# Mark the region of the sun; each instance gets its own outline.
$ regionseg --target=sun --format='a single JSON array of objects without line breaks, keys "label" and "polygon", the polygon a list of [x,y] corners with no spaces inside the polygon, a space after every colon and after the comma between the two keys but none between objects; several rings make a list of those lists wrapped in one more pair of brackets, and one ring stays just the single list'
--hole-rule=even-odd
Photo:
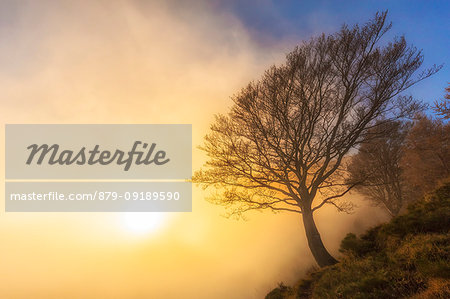
[{"label": "sun", "polygon": [[165,213],[151,212],[130,212],[126,213],[123,213],[121,221],[125,230],[137,234],[146,234],[153,233],[159,230],[167,220],[167,217]]}]

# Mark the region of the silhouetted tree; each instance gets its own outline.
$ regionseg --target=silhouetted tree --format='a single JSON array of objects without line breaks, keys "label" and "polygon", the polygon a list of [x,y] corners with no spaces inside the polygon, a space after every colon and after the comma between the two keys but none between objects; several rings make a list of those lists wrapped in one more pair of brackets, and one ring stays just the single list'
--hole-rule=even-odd
[{"label": "silhouetted tree", "polygon": [[440,101],[436,101],[433,108],[436,113],[440,116],[445,119],[450,119],[450,86],[445,89],[446,90],[446,94],[444,99]]},{"label": "silhouetted tree", "polygon": [[238,215],[246,211],[256,209],[271,209],[275,211],[289,211],[301,214],[310,250],[320,267],[337,263],[325,248],[313,218],[313,212],[329,203],[341,210],[348,208],[337,200],[346,194],[353,186],[344,185],[342,162],[351,149],[360,144],[369,129],[374,126],[377,119],[384,116],[387,121],[400,118],[415,111],[417,106],[411,98],[399,96],[406,89],[437,71],[440,67],[434,67],[414,77],[423,60],[422,52],[408,45],[402,36],[387,44],[380,45],[380,39],[392,26],[385,23],[386,13],[379,13],[364,26],[344,27],[338,32],[330,36],[322,35],[302,44],[288,54],[284,65],[270,67],[260,80],[251,83],[232,98],[234,103],[227,115],[217,115],[202,148],[210,158],[203,169],[194,174],[193,181],[205,187],[214,186],[216,191],[209,199],[216,203],[234,208],[232,212]]},{"label": "silhouetted tree", "polygon": [[416,120],[406,139],[404,153],[401,163],[405,177],[414,188],[416,192],[415,198],[417,198],[434,189],[439,181],[446,178],[450,175],[450,123],[444,123],[440,120],[434,120],[423,115]]},{"label": "silhouetted tree", "polygon": [[360,146],[357,154],[352,157],[351,162],[348,168],[350,175],[347,182],[350,184],[357,183],[355,189],[376,206],[380,206],[386,209],[391,216],[397,216],[407,201],[410,197],[408,186],[404,179],[400,163],[402,156],[403,146],[408,130],[408,124],[398,121],[396,122],[386,122],[369,130],[365,140]]}]

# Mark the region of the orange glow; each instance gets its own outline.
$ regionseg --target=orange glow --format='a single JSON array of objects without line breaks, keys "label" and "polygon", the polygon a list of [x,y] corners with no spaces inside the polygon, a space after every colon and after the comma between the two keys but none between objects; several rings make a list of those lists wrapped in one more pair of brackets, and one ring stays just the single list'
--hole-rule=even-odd
[{"label": "orange glow", "polygon": [[[139,6],[120,1],[101,1],[84,5],[82,1],[58,2],[31,1],[18,10],[15,23],[7,28],[11,40],[3,41],[1,54],[14,62],[1,67],[0,81],[2,108],[0,112],[2,123],[193,123],[193,146],[199,145],[215,113],[224,113],[231,104],[229,97],[250,81],[257,78],[269,65],[282,60],[286,52],[292,48],[293,41],[262,46],[255,43],[243,26],[232,16],[205,8],[186,12],[183,19],[167,6],[153,3],[143,11]],[[206,191],[193,187],[193,212],[144,216],[118,213],[0,213],[0,298],[261,298],[280,281],[292,282],[313,263],[298,215],[262,213],[249,214],[249,221],[237,221],[224,218],[225,211],[222,207],[214,206],[204,200]],[[330,221],[330,214],[337,214],[333,209],[325,209],[317,215],[319,228],[329,249],[336,254],[339,241],[350,230],[361,231],[384,217],[371,209],[372,217],[364,217],[368,208],[363,205],[357,215],[338,215],[340,220]],[[198,169],[207,158],[196,147],[193,151],[193,168]]]}]

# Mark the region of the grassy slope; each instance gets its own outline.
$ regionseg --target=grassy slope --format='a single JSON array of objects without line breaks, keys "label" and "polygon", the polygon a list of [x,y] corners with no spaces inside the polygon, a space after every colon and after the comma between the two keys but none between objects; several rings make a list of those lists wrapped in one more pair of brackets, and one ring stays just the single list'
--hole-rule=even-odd
[{"label": "grassy slope", "polygon": [[341,248],[343,255],[339,264],[312,272],[293,287],[281,285],[269,293],[266,298],[270,299],[287,298],[450,298],[450,184],[449,182],[421,201],[415,203],[409,207],[406,214],[396,217],[388,223],[371,229],[359,237],[349,233],[342,241]]}]

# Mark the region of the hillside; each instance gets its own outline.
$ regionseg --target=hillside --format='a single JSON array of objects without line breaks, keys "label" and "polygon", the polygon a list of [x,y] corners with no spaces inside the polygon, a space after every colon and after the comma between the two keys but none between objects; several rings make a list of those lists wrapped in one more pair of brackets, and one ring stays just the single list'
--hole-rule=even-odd
[{"label": "hillside", "polygon": [[342,254],[340,262],[336,265],[311,272],[294,286],[290,287],[281,284],[267,295],[266,299],[291,298],[450,298],[450,183],[447,183],[423,199],[409,206],[407,213],[393,218],[390,222],[371,229],[359,237],[350,233],[342,241],[340,250]]}]

